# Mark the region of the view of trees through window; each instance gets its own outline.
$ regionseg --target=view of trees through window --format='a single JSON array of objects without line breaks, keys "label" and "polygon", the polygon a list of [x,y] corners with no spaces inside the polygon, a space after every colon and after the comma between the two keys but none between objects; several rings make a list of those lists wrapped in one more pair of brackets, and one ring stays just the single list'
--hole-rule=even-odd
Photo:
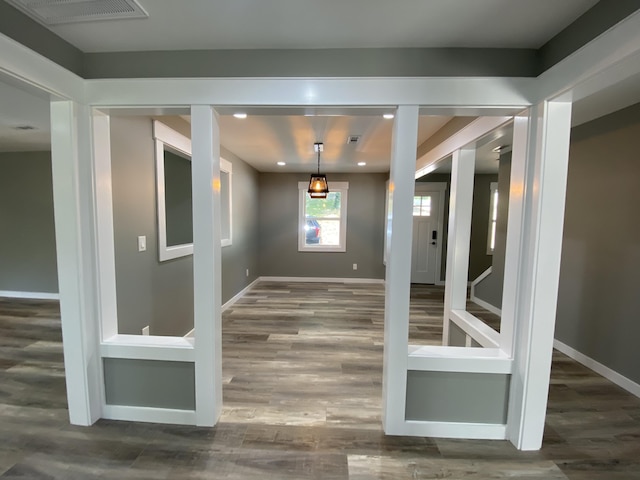
[{"label": "view of trees through window", "polygon": [[306,233],[306,244],[311,245],[315,244],[332,246],[339,245],[340,237],[341,192],[330,192],[325,199],[313,199],[306,195],[305,200],[305,218],[307,219],[305,227]]}]

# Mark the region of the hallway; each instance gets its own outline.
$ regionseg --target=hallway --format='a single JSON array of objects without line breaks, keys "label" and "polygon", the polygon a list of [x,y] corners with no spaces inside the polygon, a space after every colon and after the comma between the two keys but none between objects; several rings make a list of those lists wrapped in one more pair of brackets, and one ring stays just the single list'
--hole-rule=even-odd
[{"label": "hallway", "polygon": [[[502,478],[600,480],[640,478],[640,400],[563,355],[555,353],[544,444],[541,452],[520,452],[507,441],[477,441],[383,436],[380,425],[384,286],[373,284],[259,283],[223,315],[224,409],[220,423],[213,429],[100,420],[89,428],[68,425],[62,368],[62,351],[57,302],[0,299],[0,478],[61,479],[242,479],[263,478],[286,479],[427,479],[434,478],[473,479]],[[425,342],[429,333],[437,331],[438,288],[421,287],[412,304],[412,335],[419,333]]]}]

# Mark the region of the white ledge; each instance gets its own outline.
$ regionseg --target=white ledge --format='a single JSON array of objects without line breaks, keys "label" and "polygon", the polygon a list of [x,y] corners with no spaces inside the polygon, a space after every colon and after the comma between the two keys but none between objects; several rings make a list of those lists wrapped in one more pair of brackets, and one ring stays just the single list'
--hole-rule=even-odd
[{"label": "white ledge", "polygon": [[408,351],[408,370],[450,372],[483,373],[512,374],[513,360],[506,355],[502,350],[495,348],[475,348],[444,346],[422,346],[410,345]]},{"label": "white ledge", "polygon": [[103,341],[100,346],[101,356],[104,358],[115,358],[138,359],[168,361],[178,361],[195,362],[194,338],[185,337],[155,336],[131,335],[126,335],[118,334]]}]

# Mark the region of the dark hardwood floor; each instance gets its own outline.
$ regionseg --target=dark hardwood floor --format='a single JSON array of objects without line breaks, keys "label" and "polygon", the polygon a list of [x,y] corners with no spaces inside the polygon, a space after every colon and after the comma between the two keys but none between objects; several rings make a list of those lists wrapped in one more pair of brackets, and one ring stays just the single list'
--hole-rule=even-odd
[{"label": "dark hardwood floor", "polygon": [[[384,287],[376,285],[260,283],[223,315],[224,409],[220,423],[213,429],[100,420],[91,428],[68,425],[59,316],[57,302],[0,299],[0,478],[5,479],[433,479],[640,479],[640,400],[559,353],[554,355],[544,446],[540,452],[519,452],[507,441],[477,441],[385,436],[380,429]],[[410,337],[414,343],[440,343],[442,288],[415,287],[412,301]]]}]

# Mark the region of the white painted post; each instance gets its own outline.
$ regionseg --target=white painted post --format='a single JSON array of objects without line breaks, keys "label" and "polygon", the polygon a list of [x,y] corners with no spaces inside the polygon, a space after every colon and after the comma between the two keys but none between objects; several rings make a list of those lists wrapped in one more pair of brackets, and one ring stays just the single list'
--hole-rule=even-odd
[{"label": "white painted post", "polygon": [[503,282],[503,298],[501,308],[500,339],[500,348],[508,357],[513,357],[513,348],[515,325],[517,314],[518,279],[520,274],[520,267],[523,232],[524,203],[529,125],[529,109],[523,113],[514,117],[510,182],[506,243],[505,252],[505,266]]},{"label": "white painted post", "polygon": [[538,106],[532,107],[530,113],[524,191],[525,206],[522,228],[522,245],[517,292],[517,311],[514,348],[514,372],[512,376],[507,431],[507,436],[520,450],[536,450],[541,447],[546,413],[554,332],[562,241],[570,133],[571,102],[546,102]]},{"label": "white painted post", "polygon": [[101,416],[102,394],[102,367],[99,352],[99,330],[96,283],[94,200],[91,149],[91,126],[89,108],[70,101],[53,101],[51,105],[51,149],[57,260],[66,385],[70,422],[77,425],[91,425]]},{"label": "white painted post", "polygon": [[465,148],[453,152],[452,161],[447,256],[443,326],[443,345],[449,345],[449,336],[450,314],[451,310],[466,310],[466,305],[471,226],[475,161],[476,154],[475,149]]},{"label": "white painted post", "polygon": [[219,417],[222,407],[221,279],[220,168],[220,136],[217,118],[211,106],[207,105],[192,105],[191,110],[193,216],[193,240],[194,298],[196,425],[201,426],[214,426]]},{"label": "white painted post", "polygon": [[397,109],[394,126],[389,188],[390,198],[391,231],[386,269],[383,383],[383,427],[386,434],[401,434],[405,419],[410,294],[411,254],[413,219],[412,210],[415,181],[416,152],[419,111],[418,106],[401,106]]},{"label": "white painted post", "polygon": [[92,115],[93,139],[93,154],[95,178],[96,218],[98,276],[98,302],[100,314],[101,334],[101,340],[108,339],[118,334],[114,235],[112,187],[111,152],[110,119],[109,115],[93,110]]}]

